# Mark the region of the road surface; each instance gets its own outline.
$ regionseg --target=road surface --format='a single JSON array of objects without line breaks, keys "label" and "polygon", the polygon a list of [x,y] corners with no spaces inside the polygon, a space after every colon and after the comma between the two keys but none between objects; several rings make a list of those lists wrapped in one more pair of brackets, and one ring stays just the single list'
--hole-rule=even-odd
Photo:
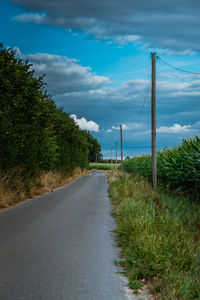
[{"label": "road surface", "polygon": [[112,263],[118,257],[118,251],[111,233],[114,227],[114,222],[110,214],[111,208],[107,193],[107,183],[105,175],[97,172],[92,175],[81,177],[69,185],[47,194],[25,202],[13,208],[0,212],[0,300],[45,300],[49,299],[56,300],[125,300],[130,299],[125,290],[125,284],[120,275],[115,273],[120,270]]}]

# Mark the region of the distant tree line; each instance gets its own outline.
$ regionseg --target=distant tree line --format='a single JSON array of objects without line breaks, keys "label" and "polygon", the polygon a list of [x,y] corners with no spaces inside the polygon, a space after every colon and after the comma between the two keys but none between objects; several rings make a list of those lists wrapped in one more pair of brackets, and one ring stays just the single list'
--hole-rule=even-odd
[{"label": "distant tree line", "polygon": [[71,172],[75,167],[88,168],[88,161],[95,161],[96,157],[101,158],[101,147],[97,140],[92,136],[90,132],[81,130],[71,117],[61,108],[56,107],[55,103],[51,96],[47,94],[45,89],[44,76],[37,78],[34,74],[32,66],[28,61],[24,61],[15,57],[15,52],[11,49],[5,49],[1,43],[0,48],[0,168],[5,169],[17,166],[23,166],[31,172],[39,169],[48,170],[61,168]]},{"label": "distant tree line", "polygon": [[[115,164],[116,162],[116,158],[114,158],[111,160],[110,158],[106,159],[104,159],[100,158],[98,161],[98,162],[103,163],[110,163],[108,164],[112,163]],[[119,159],[118,158],[117,163],[121,163],[121,160]]]}]

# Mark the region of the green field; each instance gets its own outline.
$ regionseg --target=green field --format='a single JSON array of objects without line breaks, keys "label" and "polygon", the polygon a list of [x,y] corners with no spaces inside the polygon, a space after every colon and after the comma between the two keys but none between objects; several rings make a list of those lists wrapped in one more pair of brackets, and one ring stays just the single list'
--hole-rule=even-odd
[{"label": "green field", "polygon": [[[89,169],[92,170],[92,169],[101,170],[107,170],[116,169],[116,165],[114,162],[113,164],[109,163],[90,163],[89,165]],[[119,168],[120,164],[117,164],[117,168]]]},{"label": "green field", "polygon": [[[162,151],[157,152],[157,170],[158,182],[176,192],[183,192],[192,196],[199,199],[200,195],[200,137],[196,136],[196,137],[184,140],[180,146],[169,149],[165,149]],[[131,173],[138,174],[142,175],[151,180],[152,176],[151,163],[151,155],[145,155],[133,158],[125,161],[124,164],[124,169]]]}]

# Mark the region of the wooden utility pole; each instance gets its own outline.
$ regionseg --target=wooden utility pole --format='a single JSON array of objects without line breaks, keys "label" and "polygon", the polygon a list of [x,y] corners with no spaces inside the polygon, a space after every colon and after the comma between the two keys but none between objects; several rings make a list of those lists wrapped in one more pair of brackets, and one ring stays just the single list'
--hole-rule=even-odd
[{"label": "wooden utility pole", "polygon": [[97,152],[96,154],[96,169],[97,167]]},{"label": "wooden utility pole", "polygon": [[123,146],[122,133],[122,125],[120,125],[120,131],[121,145],[121,169],[123,172]]},{"label": "wooden utility pole", "polygon": [[113,167],[113,150],[111,148],[111,171]]},{"label": "wooden utility pole", "polygon": [[157,180],[156,161],[156,53],[151,53],[152,59],[152,90],[151,103],[152,121],[152,184],[154,189],[156,188],[157,184]]},{"label": "wooden utility pole", "polygon": [[118,143],[116,141],[116,170],[117,168],[117,145]]}]

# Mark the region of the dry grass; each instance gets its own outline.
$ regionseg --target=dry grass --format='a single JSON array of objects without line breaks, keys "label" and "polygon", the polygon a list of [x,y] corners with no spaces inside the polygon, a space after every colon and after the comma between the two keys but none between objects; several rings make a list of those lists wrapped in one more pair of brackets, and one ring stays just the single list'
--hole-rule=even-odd
[{"label": "dry grass", "polygon": [[43,194],[61,186],[68,184],[79,176],[86,175],[89,173],[87,170],[82,171],[80,168],[76,168],[73,173],[73,175],[69,175],[60,171],[41,171],[35,175],[31,177],[30,176],[26,176],[26,172],[20,167],[16,167],[5,171],[0,171],[0,209],[7,208],[16,205],[16,204],[29,198],[33,198],[34,196]]}]

